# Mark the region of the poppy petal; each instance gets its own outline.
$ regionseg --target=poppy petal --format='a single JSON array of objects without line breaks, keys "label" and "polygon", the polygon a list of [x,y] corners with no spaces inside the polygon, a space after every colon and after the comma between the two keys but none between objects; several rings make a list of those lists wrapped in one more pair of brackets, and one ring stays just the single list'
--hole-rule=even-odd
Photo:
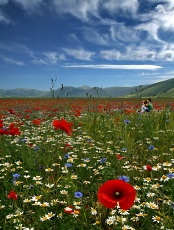
[{"label": "poppy petal", "polygon": [[98,198],[101,203],[108,208],[114,208],[118,202],[121,208],[126,210],[130,208],[133,204],[136,196],[136,192],[132,185],[122,180],[111,180],[107,181],[101,185],[98,191]]}]

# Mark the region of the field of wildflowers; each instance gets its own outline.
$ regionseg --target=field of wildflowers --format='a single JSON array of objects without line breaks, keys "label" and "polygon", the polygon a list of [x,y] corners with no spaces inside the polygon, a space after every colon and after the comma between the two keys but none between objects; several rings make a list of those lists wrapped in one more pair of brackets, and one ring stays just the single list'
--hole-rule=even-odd
[{"label": "field of wildflowers", "polygon": [[49,229],[72,230],[95,229],[93,230],[132,229],[157,230],[161,229],[170,230],[174,229],[174,155],[174,103],[170,100],[154,102],[154,111],[142,114],[137,113],[137,109],[140,108],[141,102],[137,100],[109,99],[91,99],[0,99],[0,228],[4,230],[22,229],[29,230],[45,230]]}]

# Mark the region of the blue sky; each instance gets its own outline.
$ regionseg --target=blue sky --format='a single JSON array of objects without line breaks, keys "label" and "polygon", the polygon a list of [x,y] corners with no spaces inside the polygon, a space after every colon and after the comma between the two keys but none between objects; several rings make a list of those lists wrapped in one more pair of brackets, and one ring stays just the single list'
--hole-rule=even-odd
[{"label": "blue sky", "polygon": [[55,83],[55,88],[59,88],[61,85],[79,87],[85,85],[93,87],[130,86],[135,86],[149,84],[173,78],[174,74],[174,0],[82,0],[0,0],[0,89],[29,88],[44,90],[48,90],[51,86],[51,79],[57,79]]}]

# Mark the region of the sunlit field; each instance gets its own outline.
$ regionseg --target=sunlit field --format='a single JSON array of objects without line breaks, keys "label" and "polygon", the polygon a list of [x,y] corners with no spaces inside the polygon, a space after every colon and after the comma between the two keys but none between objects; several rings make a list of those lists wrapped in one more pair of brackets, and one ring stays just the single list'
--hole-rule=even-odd
[{"label": "sunlit field", "polygon": [[152,100],[154,111],[141,114],[136,111],[141,107],[141,99],[128,100],[120,99],[70,99],[0,99],[0,228],[4,230],[24,229],[45,230],[51,229],[56,230],[81,230],[85,229],[92,230],[132,229],[145,230],[174,229],[174,102],[170,100]]}]

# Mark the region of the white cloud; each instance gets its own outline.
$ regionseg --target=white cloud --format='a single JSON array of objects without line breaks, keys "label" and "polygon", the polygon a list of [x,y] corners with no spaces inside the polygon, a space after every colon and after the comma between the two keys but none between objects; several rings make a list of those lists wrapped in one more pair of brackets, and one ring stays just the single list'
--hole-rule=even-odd
[{"label": "white cloud", "polygon": [[103,58],[107,60],[119,60],[121,56],[121,53],[117,50],[114,49],[110,50],[102,50],[100,53],[102,57]]},{"label": "white cloud", "polygon": [[97,13],[98,5],[100,1],[98,0],[70,0],[72,1],[66,0],[53,0],[53,3],[56,9],[59,14],[64,14],[69,13],[76,17],[77,18],[84,21],[88,20],[88,18],[90,14],[96,16],[97,18]]},{"label": "white cloud", "polygon": [[44,52],[44,56],[46,57],[46,62],[53,64],[55,64],[60,60],[66,60],[65,55],[63,54],[59,54],[56,52]]},{"label": "white cloud", "polygon": [[82,49],[68,49],[64,48],[63,50],[65,51],[67,55],[74,57],[75,59],[84,60],[89,60],[87,61],[91,60],[91,57],[96,53],[92,52],[86,51]]},{"label": "white cloud", "polygon": [[162,2],[157,0],[156,2],[159,3],[156,7],[145,14],[141,14],[139,15],[140,23],[134,28],[140,31],[146,31],[148,34],[148,39],[154,40],[162,43],[165,42],[166,37],[164,35],[162,39],[160,37],[160,33],[164,34],[167,31],[174,31],[174,11],[173,9],[174,5],[174,1],[168,0]]},{"label": "white cloud", "polygon": [[154,70],[163,68],[163,67],[155,65],[114,65],[103,64],[99,65],[67,65],[62,67],[69,68],[84,68],[101,69],[115,69],[132,70]]},{"label": "white cloud", "polygon": [[97,31],[97,28],[93,28],[89,27],[87,28],[83,28],[83,31],[82,32],[85,39],[86,40],[92,43],[99,45],[108,45],[110,40],[109,34],[107,33],[100,33],[100,31]]},{"label": "white cloud", "polygon": [[10,23],[10,19],[9,18],[5,13],[0,10],[0,24],[2,22],[8,24]]},{"label": "white cloud", "polygon": [[77,36],[77,35],[73,33],[74,34],[70,33],[72,34],[69,34],[67,39],[72,42],[72,41],[75,42],[80,43],[80,41]]},{"label": "white cloud", "polygon": [[139,31],[138,31],[132,27],[127,27],[122,23],[114,23],[117,25],[110,27],[111,37],[114,41],[118,40],[124,42],[137,42],[139,39]]},{"label": "white cloud", "polygon": [[[8,24],[10,23],[10,19],[9,19],[8,15],[6,15],[1,9],[0,11],[0,24],[2,22]],[[4,6],[4,5],[8,4],[9,0],[0,0],[0,7]]]},{"label": "white cloud", "polygon": [[158,58],[162,60],[170,61],[174,61],[174,50],[164,50],[166,51],[162,51],[158,54]]},{"label": "white cloud", "polygon": [[5,61],[11,64],[20,65],[18,66],[22,66],[25,64],[23,62],[15,60],[11,58],[4,58]]},{"label": "white cloud", "polygon": [[157,59],[162,60],[170,61],[174,61],[174,43],[167,43],[166,41],[166,44],[162,46],[158,53],[157,54]]},{"label": "white cloud", "polygon": [[48,63],[46,61],[41,58],[35,58],[31,61],[33,64],[40,65],[48,65]]},{"label": "white cloud", "polygon": [[165,30],[174,30],[174,22],[173,24],[174,18],[174,14],[173,5],[167,6],[166,8],[166,5],[159,4],[156,8],[156,12],[153,14],[153,18],[159,22],[160,23],[160,27],[161,27]]},{"label": "white cloud", "polygon": [[8,0],[0,0],[0,7],[1,5],[5,5],[10,1]]},{"label": "white cloud", "polygon": [[141,45],[137,47],[135,46],[131,46],[127,47],[126,52],[123,54],[122,59],[123,60],[137,60],[135,61],[142,60],[140,61],[149,60],[155,60],[156,58],[156,51],[154,50],[150,47],[143,45]]},{"label": "white cloud", "polygon": [[[100,47],[100,54],[102,58],[109,60],[157,60],[174,61],[174,48],[171,46],[167,46],[168,43],[173,44],[172,41],[168,42],[164,35],[160,37],[160,35],[167,30],[172,31],[174,30],[174,11],[172,7],[174,7],[174,0],[154,0],[154,2],[159,3],[155,9],[152,9],[145,13],[138,11],[139,4],[138,0],[123,0],[119,1],[113,0],[109,0],[105,1],[101,0],[51,0],[49,4],[42,0],[0,0],[0,6],[11,2],[28,12],[34,12],[39,10],[41,6],[46,6],[48,11],[53,6],[52,10],[56,10],[58,15],[70,14],[81,20],[89,23],[83,27],[80,27],[68,36],[66,37],[72,42],[82,44],[83,40],[79,40],[83,37],[87,42],[95,44]],[[16,43],[14,46],[11,42],[10,47],[6,46],[6,50],[11,49],[12,52],[21,52],[26,53],[35,59],[36,62],[51,64],[55,64],[60,60],[66,60],[66,56],[70,56],[80,60],[91,60],[95,53],[91,51],[87,51],[83,49],[73,49],[63,48],[64,53],[59,54],[56,52],[45,52],[43,57],[41,59],[35,58],[34,52],[22,45]],[[4,22],[9,23],[10,21],[7,15],[0,11],[0,22]],[[124,20],[117,23],[117,14],[121,12],[123,15],[119,18]],[[103,10],[104,10],[106,14],[102,14]],[[106,47],[111,47],[107,51]],[[134,26],[130,24],[135,22]],[[81,34],[78,34],[80,30]],[[96,21],[96,16],[98,20]],[[130,23],[128,21],[130,18]],[[2,47],[0,43],[0,48]]]},{"label": "white cloud", "polygon": [[153,21],[142,23],[135,27],[136,30],[142,31],[146,31],[148,34],[148,38],[152,40],[156,40],[157,41],[162,42],[158,36],[158,31],[160,26],[160,22],[159,22],[156,20]]},{"label": "white cloud", "polygon": [[100,54],[102,58],[106,59],[107,60],[122,60],[141,61],[149,60],[154,61],[166,61],[170,62],[174,61],[174,43],[163,43],[163,45],[155,44],[149,44],[145,42],[143,42],[137,46],[134,43],[132,46],[132,44],[125,47],[125,50],[119,51],[121,50],[115,49],[101,50]]},{"label": "white cloud", "polygon": [[53,64],[56,64],[58,60],[57,53],[58,52],[45,52],[44,54],[49,62]]},{"label": "white cloud", "polygon": [[34,52],[25,45],[21,44],[22,43],[12,42],[8,42],[4,43],[0,43],[0,50],[10,52],[18,53],[22,53],[26,54],[31,57],[34,57]]},{"label": "white cloud", "polygon": [[45,0],[11,0],[11,1],[20,6],[29,13],[32,12],[38,12],[38,10],[41,5],[44,1]]},{"label": "white cloud", "polygon": [[127,50],[121,52],[115,49],[107,50],[102,50],[100,53],[102,58],[106,59],[107,60],[130,60],[134,61],[141,60],[141,61],[148,60],[155,60],[157,56],[156,51],[153,50],[147,46],[147,47],[143,46],[138,47],[134,46],[129,46],[125,48]]},{"label": "white cloud", "polygon": [[104,1],[103,6],[105,8],[110,12],[114,13],[115,14],[120,10],[132,13],[134,14],[137,11],[139,4],[137,0],[123,0],[119,1],[111,0],[106,0],[108,1]]}]

